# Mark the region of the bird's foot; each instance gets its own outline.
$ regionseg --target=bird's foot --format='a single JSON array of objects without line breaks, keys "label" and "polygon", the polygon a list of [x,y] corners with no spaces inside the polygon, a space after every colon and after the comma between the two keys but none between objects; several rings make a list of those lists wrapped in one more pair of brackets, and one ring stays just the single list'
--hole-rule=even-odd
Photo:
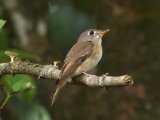
[{"label": "bird's foot", "polygon": [[87,76],[87,80],[89,80],[93,79],[96,75],[85,73],[87,72],[83,72],[83,74]]},{"label": "bird's foot", "polygon": [[89,77],[93,77],[94,75],[86,73],[87,72],[82,72],[83,74]]},{"label": "bird's foot", "polygon": [[101,76],[104,78],[110,74],[108,73],[106,73]]},{"label": "bird's foot", "polygon": [[[106,77],[107,75],[108,77],[109,73],[104,73],[106,74],[103,74],[101,78],[102,78],[102,82]],[[109,89],[109,88],[105,86],[100,86],[100,87],[105,89],[107,92]]]}]

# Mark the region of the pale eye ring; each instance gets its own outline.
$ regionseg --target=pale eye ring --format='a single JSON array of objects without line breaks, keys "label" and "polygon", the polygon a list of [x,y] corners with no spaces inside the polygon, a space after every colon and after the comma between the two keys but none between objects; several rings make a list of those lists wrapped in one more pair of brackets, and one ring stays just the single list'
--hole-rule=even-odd
[{"label": "pale eye ring", "polygon": [[87,34],[92,36],[96,33],[92,30],[88,32],[89,33]]}]

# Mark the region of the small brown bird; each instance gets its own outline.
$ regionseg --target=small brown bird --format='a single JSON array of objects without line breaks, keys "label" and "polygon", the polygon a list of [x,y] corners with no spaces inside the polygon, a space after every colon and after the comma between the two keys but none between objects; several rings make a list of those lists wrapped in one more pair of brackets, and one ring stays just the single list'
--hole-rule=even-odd
[{"label": "small brown bird", "polygon": [[66,57],[64,61],[64,64],[61,70],[61,74],[57,84],[57,87],[54,95],[52,99],[52,103],[51,106],[52,106],[56,99],[58,94],[67,82],[67,81],[73,77],[81,74],[86,72],[90,70],[96,66],[100,60],[102,56],[102,44],[101,46],[102,40],[102,36],[109,31],[109,29],[105,30],[90,29],[82,33],[79,37],[76,44],[71,48]]}]

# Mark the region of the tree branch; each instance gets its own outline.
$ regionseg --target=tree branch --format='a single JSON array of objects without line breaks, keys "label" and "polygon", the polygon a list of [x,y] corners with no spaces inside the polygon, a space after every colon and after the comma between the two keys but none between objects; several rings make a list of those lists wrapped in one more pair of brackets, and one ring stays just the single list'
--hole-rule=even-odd
[{"label": "tree branch", "polygon": [[[26,74],[36,76],[40,79],[41,78],[54,79],[58,79],[60,74],[61,70],[59,70],[57,64],[51,65],[45,65],[35,64],[27,61],[15,60],[13,62],[7,63],[1,63],[0,66],[0,76],[3,76],[7,74]],[[77,84],[82,84],[93,87],[106,87],[123,86],[129,86],[134,84],[132,77],[128,75],[116,76],[109,76],[105,74],[106,75],[99,76],[88,74],[84,74],[80,76],[75,80]]]}]

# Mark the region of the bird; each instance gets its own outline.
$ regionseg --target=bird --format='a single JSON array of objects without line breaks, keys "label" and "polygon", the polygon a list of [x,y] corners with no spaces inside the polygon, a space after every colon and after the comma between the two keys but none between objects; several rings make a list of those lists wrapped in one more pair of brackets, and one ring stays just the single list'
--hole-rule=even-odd
[{"label": "bird", "polygon": [[90,29],[83,32],[81,33],[77,40],[77,41],[69,51],[66,56],[64,62],[63,67],[62,65],[60,76],[56,85],[56,89],[54,94],[52,98],[51,106],[54,104],[57,98],[59,93],[68,81],[69,80],[74,77],[76,76],[84,73],[84,74],[92,69],[97,65],[100,60],[102,56],[102,39],[103,35],[109,31],[110,31],[110,29],[102,30],[94,29]]}]

